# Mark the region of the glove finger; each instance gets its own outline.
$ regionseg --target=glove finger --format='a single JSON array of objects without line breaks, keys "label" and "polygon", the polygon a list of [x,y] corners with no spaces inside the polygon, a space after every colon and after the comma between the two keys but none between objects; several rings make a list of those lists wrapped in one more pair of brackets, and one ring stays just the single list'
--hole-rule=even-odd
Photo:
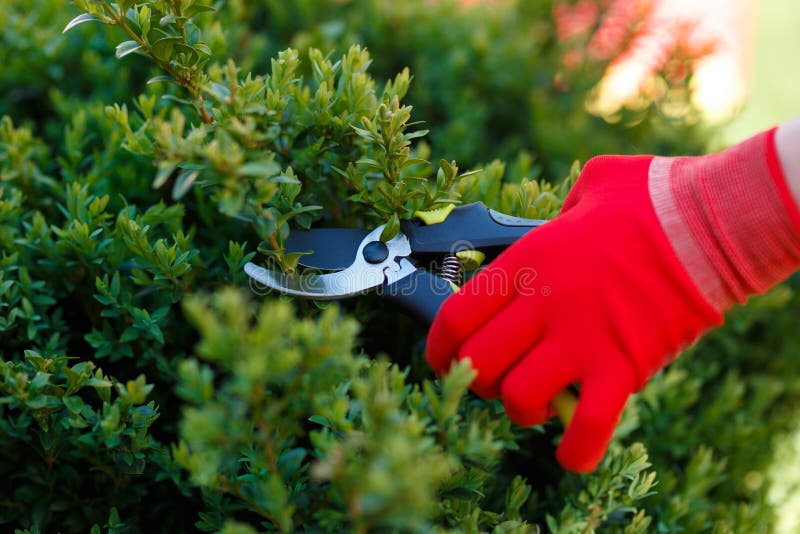
[{"label": "glove finger", "polygon": [[545,314],[543,302],[531,302],[531,297],[522,297],[518,296],[463,343],[458,354],[459,359],[470,358],[478,374],[471,387],[474,392],[483,398],[497,398],[500,394],[500,383],[503,376],[522,356],[529,352],[538,339],[543,327]]},{"label": "glove finger", "polygon": [[572,419],[567,428],[556,453],[559,463],[567,470],[584,473],[593,471],[605,454],[627,400],[635,386],[635,376],[628,365],[624,364],[613,368],[608,368],[590,376],[581,382],[580,397]]},{"label": "glove finger", "polygon": [[555,396],[577,379],[577,372],[572,359],[565,357],[563,345],[553,338],[547,338],[537,345],[520,361],[507,374],[502,380],[501,389],[502,402],[510,419],[520,425],[527,426],[542,424],[553,414],[550,403]]},{"label": "glove finger", "polygon": [[448,298],[442,306],[432,324],[427,339],[426,351],[428,363],[438,375],[448,370],[452,361],[458,356],[458,351],[463,342],[511,301],[515,295],[512,271],[501,266],[496,261],[476,275],[455,294]]}]

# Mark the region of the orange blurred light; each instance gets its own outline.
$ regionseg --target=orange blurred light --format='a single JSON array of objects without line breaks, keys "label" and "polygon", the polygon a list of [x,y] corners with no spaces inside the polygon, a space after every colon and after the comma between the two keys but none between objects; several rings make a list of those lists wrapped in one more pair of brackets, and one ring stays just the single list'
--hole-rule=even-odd
[{"label": "orange blurred light", "polygon": [[749,80],[752,50],[753,0],[612,0],[604,12],[600,25],[588,46],[589,57],[612,60],[590,103],[590,110],[601,115],[613,114],[624,106],[630,106],[641,97],[643,89],[653,76],[662,76],[670,84],[682,84],[691,75],[690,86],[693,104],[710,123],[727,119],[744,101]]}]

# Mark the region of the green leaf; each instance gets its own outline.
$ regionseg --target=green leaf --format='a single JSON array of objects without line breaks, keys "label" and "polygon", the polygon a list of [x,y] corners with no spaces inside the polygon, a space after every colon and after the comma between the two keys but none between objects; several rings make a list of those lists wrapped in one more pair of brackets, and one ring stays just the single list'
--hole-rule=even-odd
[{"label": "green leaf", "polygon": [[174,200],[178,200],[184,196],[189,190],[199,175],[200,171],[198,170],[190,170],[186,169],[179,174],[173,186],[172,193],[172,197]]},{"label": "green leaf", "polygon": [[303,459],[307,456],[307,452],[304,448],[296,447],[283,452],[278,459],[278,467],[283,476],[288,478],[294,475],[301,469]]},{"label": "green leaf", "polygon": [[179,164],[178,167],[182,169],[195,170],[204,170],[208,167],[206,163],[190,161],[186,161]]},{"label": "green leaf", "polygon": [[120,59],[136,51],[141,49],[141,45],[139,45],[136,41],[131,40],[125,41],[119,44],[116,48],[115,54],[118,59]]},{"label": "green leaf", "polygon": [[245,163],[237,168],[237,175],[242,176],[267,177],[273,176],[277,174],[281,171],[280,165],[272,159],[269,160],[255,161]]},{"label": "green leaf", "polygon": [[180,42],[180,38],[171,36],[162,38],[154,42],[151,46],[151,50],[154,57],[162,61],[168,61],[172,54],[175,44]]},{"label": "green leaf", "polygon": [[187,45],[182,42],[177,42],[174,44],[173,55],[181,55],[185,56],[181,59],[178,60],[185,65],[193,65],[198,61],[199,57],[197,50],[192,46]]},{"label": "green leaf", "polygon": [[313,415],[308,418],[309,422],[313,422],[327,428],[332,429],[331,424],[328,419],[320,415]]},{"label": "green leaf", "polygon": [[81,398],[76,396],[66,396],[62,398],[63,405],[64,404],[70,412],[76,415],[80,414],[84,406],[84,404]]},{"label": "green leaf", "polygon": [[26,350],[24,351],[26,361],[30,362],[37,371],[44,372],[47,366],[47,360],[36,352],[31,350]]},{"label": "green leaf", "polygon": [[93,377],[86,381],[85,385],[89,387],[100,388],[111,388],[113,384],[111,381],[94,377]]},{"label": "green leaf", "polygon": [[386,242],[390,240],[396,236],[399,231],[400,227],[400,223],[398,215],[395,212],[391,217],[382,231],[380,237],[380,241]]},{"label": "green leaf", "polygon": [[41,389],[49,383],[50,373],[37,372],[34,378],[30,382],[29,384],[32,390],[37,390]]},{"label": "green leaf", "polygon": [[158,75],[148,79],[146,83],[147,85],[160,82],[167,83],[177,83],[173,77],[165,75]]},{"label": "green leaf", "polygon": [[158,325],[153,324],[149,327],[148,332],[152,338],[161,344],[163,344],[165,340],[164,339],[163,333],[161,329]]},{"label": "green leaf", "polygon": [[410,140],[423,137],[429,133],[429,130],[421,130],[413,132],[404,134],[404,138],[407,140]]},{"label": "green leaf", "polygon": [[167,163],[159,165],[159,168],[153,181],[152,187],[155,189],[160,188],[171,176],[178,165],[172,164]]},{"label": "green leaf", "polygon": [[221,84],[216,82],[212,82],[209,87],[209,91],[218,101],[224,102],[230,98],[230,92],[229,88]]},{"label": "green leaf", "polygon": [[30,408],[35,410],[46,409],[50,409],[57,408],[62,405],[61,401],[58,397],[51,395],[40,395],[34,397],[26,402],[26,405]]},{"label": "green leaf", "polygon": [[366,165],[366,166],[379,171],[383,170],[384,165],[378,161],[374,159],[368,158],[363,158],[357,161],[358,164]]},{"label": "green leaf", "polygon": [[269,178],[269,183],[294,184],[298,185],[301,184],[300,180],[293,176],[281,175],[280,175]]},{"label": "green leaf", "polygon": [[128,343],[137,339],[140,337],[140,331],[132,326],[126,328],[121,335],[119,339],[119,343]]},{"label": "green leaf", "polygon": [[169,94],[165,95],[164,94],[161,98],[164,100],[173,101],[182,104],[191,106],[193,103],[192,101],[185,98],[182,98],[175,95]]},{"label": "green leaf", "polygon": [[150,19],[151,15],[150,7],[147,5],[143,5],[136,12],[136,22],[139,27],[141,31],[141,35],[146,36],[148,35],[150,29],[151,23]]},{"label": "green leaf", "polygon": [[213,54],[211,48],[207,45],[203,43],[196,43],[194,46],[195,50],[196,50],[206,56],[211,57]]},{"label": "green leaf", "polygon": [[312,253],[312,251],[304,251],[300,252],[283,253],[282,267],[286,273],[291,273],[296,271],[299,261],[303,256]]},{"label": "green leaf", "polygon": [[102,22],[101,20],[88,13],[84,13],[77,16],[70,21],[65,27],[61,33],[65,33],[77,26],[84,23],[93,21]]},{"label": "green leaf", "polygon": [[204,5],[199,3],[196,3],[185,9],[184,13],[183,13],[185,17],[189,18],[193,17],[198,14],[217,10],[213,7],[208,5]]}]

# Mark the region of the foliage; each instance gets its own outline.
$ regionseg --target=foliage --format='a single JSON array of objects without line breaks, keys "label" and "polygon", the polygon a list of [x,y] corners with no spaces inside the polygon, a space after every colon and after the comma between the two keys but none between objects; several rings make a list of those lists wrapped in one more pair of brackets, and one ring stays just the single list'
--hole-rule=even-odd
[{"label": "foliage", "polygon": [[0,89],[0,277],[0,477],[0,522],[12,528],[36,530],[309,531],[524,532],[767,531],[774,518],[766,499],[772,441],[790,428],[798,409],[797,330],[782,309],[797,307],[797,297],[785,286],[732,313],[727,324],[688,352],[631,402],[609,453],[595,474],[567,475],[554,464],[553,445],[562,431],[556,423],[530,429],[512,426],[499,405],[466,393],[473,371],[461,364],[439,382],[421,361],[422,330],[373,296],[331,307],[246,294],[242,266],[260,253],[292,271],[299,257],[282,253],[290,229],[314,226],[369,226],[388,221],[388,238],[400,220],[441,203],[479,201],[513,215],[553,218],[580,168],[572,160],[600,152],[692,152],[700,149],[700,132],[648,108],[611,126],[583,112],[582,100],[597,75],[592,66],[572,73],[571,85],[553,86],[560,59],[546,1],[498,2],[465,10],[448,1],[316,0],[211,3],[192,0],[112,3],[80,0],[72,8],[51,0],[10,0],[0,13]]},{"label": "foliage", "polygon": [[136,501],[126,481],[144,471],[147,459],[152,462],[165,461],[148,432],[158,415],[155,403],[145,401],[153,386],[146,383],[143,375],[124,384],[106,375],[90,361],[69,365],[67,357],[46,358],[33,351],[27,351],[22,362],[2,362],[0,369],[3,412],[2,442],[7,452],[1,460],[11,486],[4,514],[6,521],[45,523],[52,510],[69,511],[61,525],[72,530],[80,529],[90,517],[92,503],[81,501],[80,495],[109,491],[120,504]]},{"label": "foliage", "polygon": [[[345,50],[354,41],[369,49],[374,59],[371,72],[385,80],[410,65],[414,79],[407,100],[432,133],[426,138],[434,153],[457,161],[466,169],[497,158],[511,162],[519,158],[534,158],[546,178],[555,182],[563,178],[576,158],[583,161],[596,154],[623,153],[691,154],[703,150],[704,128],[689,119],[685,97],[673,96],[673,107],[684,112],[665,114],[664,107],[645,100],[638,109],[615,116],[612,124],[586,112],[583,100],[606,67],[601,63],[585,61],[566,70],[563,61],[564,51],[557,40],[552,14],[553,0],[509,0],[478,2],[464,10],[460,0],[406,0],[398,3],[385,0],[298,0],[289,4],[280,0],[262,0],[255,2],[232,2],[230,12],[237,24],[225,25],[232,33],[228,43],[248,43],[242,58],[243,70],[262,69],[265,62],[288,43],[299,49]],[[240,53],[226,49],[223,53]]]},{"label": "foliage", "polygon": [[[452,186],[456,177],[453,164],[443,163],[447,179],[440,181],[443,191],[426,189],[424,176],[415,176],[412,169],[427,162],[410,157],[410,141],[425,134],[425,130],[405,133],[412,108],[398,104],[410,85],[407,68],[377,93],[374,81],[365,74],[370,61],[368,54],[355,45],[335,64],[313,48],[308,54],[312,78],[307,85],[298,72],[301,62],[296,50],[281,51],[267,76],[247,76],[240,81],[238,68],[231,59],[223,68],[202,69],[211,53],[199,30],[191,21],[192,15],[211,9],[197,4],[174,7],[144,4],[132,9],[127,18],[136,19],[136,29],[124,17],[125,6],[82,4],[86,12],[67,25],[68,30],[81,23],[99,21],[121,26],[133,39],[117,45],[118,58],[135,52],[147,55],[167,73],[149,81],[177,82],[191,98],[169,97],[194,108],[201,124],[193,127],[179,110],[173,109],[168,117],[155,112],[156,99],[141,97],[134,127],[125,106],[117,106],[109,112],[126,135],[126,148],[151,158],[158,170],[152,186],[159,187],[172,180],[172,199],[181,199],[196,182],[210,191],[223,214],[250,222],[268,251],[287,272],[295,268],[297,256],[288,258],[281,254],[290,219],[307,228],[320,206],[298,198],[304,184],[324,182],[331,186],[325,197],[357,200],[393,221],[390,227],[396,233],[400,217],[407,218],[417,209],[432,208]],[[359,212],[340,202],[337,208],[343,212]],[[394,232],[386,232],[385,239],[393,238]]]}]

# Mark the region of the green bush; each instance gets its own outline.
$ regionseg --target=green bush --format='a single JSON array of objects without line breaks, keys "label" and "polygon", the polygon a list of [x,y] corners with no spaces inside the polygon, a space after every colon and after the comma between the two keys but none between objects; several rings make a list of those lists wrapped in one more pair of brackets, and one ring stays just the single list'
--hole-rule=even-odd
[{"label": "green bush", "polygon": [[584,113],[582,102],[599,66],[575,73],[571,90],[552,88],[560,56],[549,18],[549,2],[503,2],[464,11],[451,2],[373,0],[221,3],[212,10],[196,0],[109,3],[79,0],[73,8],[51,0],[10,0],[0,12],[0,89],[0,290],[0,474],[0,523],[32,531],[279,531],[630,532],[767,531],[775,518],[767,497],[773,442],[789,431],[799,409],[798,332],[784,310],[799,303],[788,285],[731,313],[728,322],[661,374],[632,402],[599,471],[585,477],[562,472],[552,456],[560,425],[521,429],[511,424],[498,405],[466,393],[473,371],[460,364],[441,382],[424,366],[422,328],[372,295],[330,306],[248,293],[244,262],[271,259],[291,271],[299,258],[282,250],[291,228],[388,224],[389,234],[416,210],[478,199],[514,215],[553,217],[578,170],[572,160],[601,152],[693,152],[701,149],[701,131],[663,116],[656,105],[612,126]]}]

